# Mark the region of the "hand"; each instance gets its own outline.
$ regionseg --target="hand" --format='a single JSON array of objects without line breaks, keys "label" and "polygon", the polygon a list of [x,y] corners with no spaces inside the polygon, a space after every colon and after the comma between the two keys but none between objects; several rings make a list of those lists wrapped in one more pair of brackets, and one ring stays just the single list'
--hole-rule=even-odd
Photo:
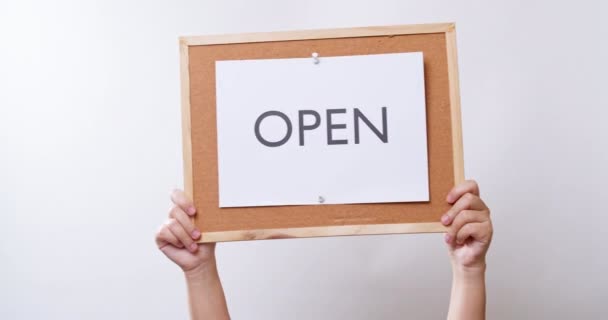
[{"label": "hand", "polygon": [[215,243],[201,244],[197,244],[196,240],[200,238],[201,232],[194,225],[191,219],[196,214],[196,210],[192,202],[182,190],[174,190],[170,197],[175,206],[169,211],[169,217],[158,230],[156,236],[156,242],[159,249],[171,260],[179,266],[186,273],[193,273],[211,264],[215,264]]},{"label": "hand", "polygon": [[452,188],[447,197],[448,203],[453,204],[452,208],[442,216],[441,221],[447,228],[447,232],[445,238],[453,267],[462,270],[476,270],[485,271],[485,257],[491,242],[493,233],[493,229],[490,217],[490,210],[480,198],[479,188],[476,182],[472,180],[468,180]]}]

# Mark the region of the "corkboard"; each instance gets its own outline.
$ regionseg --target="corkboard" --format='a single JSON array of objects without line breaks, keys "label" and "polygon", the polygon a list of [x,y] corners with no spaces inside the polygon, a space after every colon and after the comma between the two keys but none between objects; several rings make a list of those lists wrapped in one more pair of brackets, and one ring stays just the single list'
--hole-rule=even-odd
[{"label": "corkboard", "polygon": [[[185,190],[193,199],[198,211],[194,224],[202,231],[201,242],[210,242],[295,237],[422,232],[442,232],[445,228],[438,222],[440,217],[450,207],[445,200],[448,191],[463,179],[462,150],[454,24],[431,24],[421,25],[267,33],[180,38],[182,74],[182,98]],[[336,56],[412,52],[423,52],[425,75],[430,202],[402,203],[223,208],[219,208],[216,117],[215,60],[226,60],[310,57],[311,52],[319,52],[325,57]]]}]

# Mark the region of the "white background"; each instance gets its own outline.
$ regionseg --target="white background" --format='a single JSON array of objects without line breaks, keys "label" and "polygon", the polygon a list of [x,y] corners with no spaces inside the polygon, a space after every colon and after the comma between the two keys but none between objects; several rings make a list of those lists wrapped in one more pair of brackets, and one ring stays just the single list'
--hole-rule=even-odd
[{"label": "white background", "polygon": [[[311,58],[274,59],[216,62],[219,207],[318,204],[321,195],[327,204],[429,201],[423,55],[419,53],[383,54],[320,58],[320,64],[315,64]],[[280,146],[270,147],[263,145],[254,134],[254,125],[261,115],[269,111],[278,111],[288,118],[292,131],[288,137],[286,121],[275,115],[264,118],[259,127],[260,136],[269,141],[278,142],[287,136],[289,140]],[[300,145],[298,110],[314,110],[319,116],[318,128],[304,131],[304,145]],[[363,121],[359,120],[360,143],[355,144],[353,116],[355,107],[381,132],[387,132],[387,143],[382,142]],[[328,145],[326,109],[342,109],[346,112],[332,115],[333,124],[342,124],[346,127],[332,130],[334,140],[346,140],[346,144]],[[316,121],[310,115],[303,118],[305,124],[311,125]],[[383,128],[382,110],[386,106],[386,128]]]},{"label": "white background", "polygon": [[[0,319],[184,319],[188,313],[182,274],[154,248],[153,234],[168,212],[170,189],[182,185],[178,47],[177,36],[186,35],[452,21],[457,21],[462,96],[466,176],[479,180],[483,196],[493,211],[495,238],[489,256],[488,285],[488,319],[601,319],[604,315],[608,287],[607,226],[608,100],[606,85],[608,58],[607,2],[603,1],[370,1],[97,1],[14,1],[0,1]],[[451,274],[440,234],[269,241],[225,244],[218,246],[219,265],[234,319],[440,319],[446,314]]]}]

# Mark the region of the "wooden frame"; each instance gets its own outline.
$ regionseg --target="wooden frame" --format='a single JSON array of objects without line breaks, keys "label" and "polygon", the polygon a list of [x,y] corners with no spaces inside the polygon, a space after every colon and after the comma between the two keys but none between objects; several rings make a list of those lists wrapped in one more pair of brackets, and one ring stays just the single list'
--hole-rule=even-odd
[{"label": "wooden frame", "polygon": [[[226,44],[244,44],[248,43],[347,38],[351,38],[427,34],[444,34],[447,59],[447,67],[449,87],[449,105],[450,109],[453,174],[454,185],[464,180],[464,171],[457,59],[456,46],[455,25],[451,23],[430,24],[319,30],[223,35],[180,37],[180,50],[183,149],[184,191],[193,198],[194,192],[191,103],[191,86],[189,53],[191,47]],[[202,235],[199,242],[212,242],[303,237],[311,237],[376,234],[413,233],[444,232],[446,228],[436,220],[432,222],[341,225],[286,228],[269,228],[250,230],[230,230],[208,231],[201,227]],[[197,223],[200,229],[202,224]]]}]

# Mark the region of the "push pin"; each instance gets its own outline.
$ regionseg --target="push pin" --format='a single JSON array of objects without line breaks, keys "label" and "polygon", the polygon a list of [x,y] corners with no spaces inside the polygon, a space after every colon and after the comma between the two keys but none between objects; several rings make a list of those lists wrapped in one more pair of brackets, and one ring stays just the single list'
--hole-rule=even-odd
[{"label": "push pin", "polygon": [[325,200],[323,196],[319,196],[318,201],[321,205],[322,204],[326,201]]},{"label": "push pin", "polygon": [[319,56],[317,52],[313,52],[312,55],[312,59],[313,57],[314,64],[319,64],[320,61],[319,60],[318,56]]}]

